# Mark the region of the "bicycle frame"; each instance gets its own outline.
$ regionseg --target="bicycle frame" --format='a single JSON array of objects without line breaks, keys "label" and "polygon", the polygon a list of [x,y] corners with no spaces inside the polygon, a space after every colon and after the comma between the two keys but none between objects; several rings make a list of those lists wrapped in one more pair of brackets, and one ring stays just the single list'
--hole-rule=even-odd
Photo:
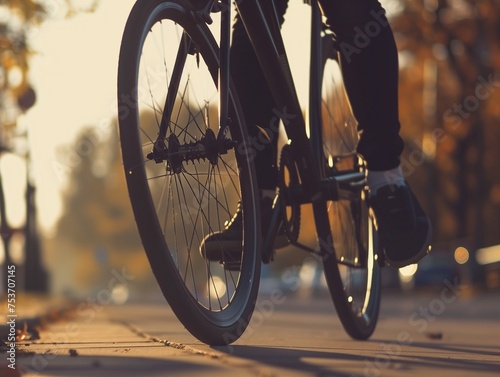
[{"label": "bicycle frame", "polygon": [[[365,193],[364,167],[355,161],[355,136],[351,113],[345,114],[345,92],[337,93],[335,52],[339,51],[322,21],[318,0],[311,0],[312,24],[309,117],[303,115],[285,49],[278,19],[273,13],[271,0],[236,0],[239,12],[273,96],[276,115],[280,116],[290,141],[280,152],[279,191],[272,208],[271,223],[262,233],[260,203],[253,157],[255,151],[247,149],[248,134],[238,92],[230,77],[230,51],[231,23],[230,0],[138,0],[131,11],[123,34],[118,67],[118,95],[121,148],[132,208],[150,265],[164,295],[176,315],[190,332],[200,340],[210,345],[226,345],[238,339],[249,323],[257,298],[261,264],[272,260],[277,228],[284,229],[291,244],[310,251],[321,258],[330,293],[344,328],[355,339],[366,339],[372,334],[377,318],[380,296],[376,233]],[[312,205],[316,233],[315,248],[299,245],[301,204]],[[226,248],[223,237],[230,224],[236,224],[234,242]],[[220,11],[220,36],[207,26],[212,22],[211,15]],[[353,163],[336,163],[347,158],[354,159]],[[213,114],[218,108],[218,130]],[[235,221],[222,223],[227,214]]]},{"label": "bicycle frame", "polygon": [[[318,170],[310,167],[314,162],[314,158],[306,131],[306,125],[298,98],[278,22],[275,17],[266,17],[258,1],[245,0],[237,3],[238,11],[251,41],[267,81],[277,107],[281,113],[284,126],[291,143],[295,156],[298,156],[297,161],[300,176],[307,196],[313,201],[321,196],[318,192],[319,180]],[[317,17],[319,17],[319,11],[317,3],[313,2],[318,12]],[[317,50],[311,53],[318,53]]]},{"label": "bicycle frame", "polygon": [[[321,206],[325,201],[351,197],[354,192],[358,193],[365,186],[364,173],[354,172],[325,177],[320,174],[321,169],[326,172],[326,163],[322,148],[312,151],[312,145],[322,146],[321,117],[321,93],[323,61],[322,52],[322,17],[317,0],[308,0],[311,10],[311,34],[309,92],[309,115],[310,139],[306,132],[306,120],[303,115],[287,56],[277,17],[266,16],[259,2],[255,0],[244,0],[236,3],[238,11],[263,71],[284,125],[297,166],[301,183],[299,189],[293,191],[294,202],[302,204],[308,203]],[[279,225],[280,214],[283,210],[281,202],[277,199],[269,230],[263,241],[263,255],[272,251],[272,244]],[[221,57],[228,50],[230,26],[229,19],[225,14],[221,21]],[[221,87],[221,100],[227,96],[229,78],[229,61],[221,61],[220,83],[225,82],[227,87]],[[317,251],[295,242],[295,245],[312,252]],[[327,218],[316,218],[316,222],[326,222]],[[221,130],[226,126],[221,122]]]},{"label": "bicycle frame", "polygon": [[[320,187],[320,177],[316,168],[311,168],[312,164],[322,167],[324,163],[323,150],[311,151],[311,139],[314,145],[321,145],[321,133],[317,131],[320,124],[321,104],[322,60],[322,40],[321,33],[322,29],[321,14],[317,0],[308,0],[311,10],[311,28],[309,110],[310,139],[306,133],[306,121],[303,116],[286,52],[277,17],[266,17],[258,1],[252,0],[244,0],[236,3],[241,18],[263,71],[277,107],[282,119],[286,131],[291,143],[305,193],[310,203],[322,198]],[[227,20],[223,21],[223,25],[221,33],[221,40],[226,40],[228,44],[227,31],[230,26]],[[229,70],[228,65],[221,72],[221,76],[228,75]],[[221,56],[226,50],[227,46],[221,46]]]}]

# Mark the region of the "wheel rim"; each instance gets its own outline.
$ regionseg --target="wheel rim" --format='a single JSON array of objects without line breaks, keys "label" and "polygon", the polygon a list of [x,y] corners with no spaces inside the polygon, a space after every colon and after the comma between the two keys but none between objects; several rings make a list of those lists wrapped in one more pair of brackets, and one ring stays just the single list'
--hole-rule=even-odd
[{"label": "wheel rim", "polygon": [[[170,108],[164,143],[173,152],[175,145],[192,145],[218,132],[218,101],[219,97],[215,83],[216,69],[213,64],[216,54],[208,54],[208,64],[202,51],[198,51],[196,45],[190,44],[184,57],[182,78],[177,82],[171,78],[177,54],[186,43],[186,35],[179,24],[170,20],[160,19],[159,14],[165,15],[165,9],[160,9],[148,19],[151,25],[140,44],[142,48],[138,64],[137,89],[133,103],[130,107],[136,112],[140,128],[142,165],[147,181],[147,190],[155,209],[156,218],[147,219],[142,215],[138,222],[145,223],[150,220],[160,227],[164,238],[158,245],[165,243],[176,275],[201,312],[223,325],[232,318],[237,318],[242,307],[241,303],[224,315],[238,297],[237,292],[243,293],[242,301],[248,296],[249,284],[242,291],[240,282],[251,280],[256,272],[250,267],[243,268],[241,272],[225,270],[219,263],[209,262],[202,257],[199,247],[204,237],[209,233],[222,230],[226,221],[232,216],[243,197],[244,183],[250,181],[248,169],[238,169],[242,156],[236,154],[234,148],[224,155],[218,155],[214,160],[213,155],[200,159],[197,155],[178,160],[175,153],[159,163],[146,157],[152,151],[165,108]],[[243,256],[243,266],[256,265],[254,255]],[[168,90],[173,85],[178,86],[172,101],[166,101]],[[138,184],[129,173],[129,187]],[[152,266],[157,276],[161,273],[161,266]],[[140,232],[144,243],[144,235],[148,230]],[[173,43],[169,37],[177,37]],[[229,130],[228,139],[233,136]]]},{"label": "wheel rim", "polygon": [[375,248],[374,241],[374,230],[372,221],[365,203],[360,201],[350,201],[342,200],[328,203],[327,208],[333,240],[335,253],[344,292],[345,298],[354,317],[367,322],[371,322],[373,313],[371,311],[372,305],[370,301],[376,270],[374,252]]},{"label": "wheel rim", "polygon": [[[325,262],[325,270],[329,280],[336,280],[334,270],[338,270],[343,292],[333,293],[339,290],[340,286],[330,287],[337,309],[347,331],[355,338],[366,338],[373,331],[378,314],[379,292],[379,269],[376,263],[376,236],[372,218],[366,202],[366,192],[362,190],[356,200],[327,201],[327,213],[336,261],[332,263]],[[359,138],[357,131],[357,124],[346,95],[336,51],[330,41],[325,60],[321,94],[322,108],[321,112],[323,129],[322,138],[324,157],[324,175],[328,176],[349,171],[361,171],[362,163],[357,154],[356,149]]]}]

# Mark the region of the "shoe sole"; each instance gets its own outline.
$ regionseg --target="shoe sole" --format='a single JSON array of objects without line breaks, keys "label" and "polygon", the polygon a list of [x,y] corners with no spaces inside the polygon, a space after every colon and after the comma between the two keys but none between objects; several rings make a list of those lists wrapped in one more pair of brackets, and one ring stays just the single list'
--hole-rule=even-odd
[{"label": "shoe sole", "polygon": [[431,252],[431,248],[432,231],[431,224],[429,219],[427,219],[427,237],[425,241],[424,245],[421,250],[409,259],[402,261],[391,261],[391,259],[387,257],[386,253],[384,253],[385,260],[386,264],[390,265],[392,267],[400,268],[405,267],[409,265],[417,263],[419,261]]},{"label": "shoe sole", "polygon": [[[204,247],[201,252],[202,256],[210,261],[215,262],[219,262],[224,260],[224,257],[230,257],[235,256],[235,258],[230,258],[233,260],[239,259],[241,254],[241,241],[225,241],[223,242],[219,242],[205,243]],[[223,251],[227,249],[229,251]],[[240,251],[234,251],[238,249]]]},{"label": "shoe sole", "polygon": [[[224,260],[224,257],[233,261],[239,260],[242,251],[234,251],[237,250],[241,250],[241,241],[226,241],[222,243],[221,242],[205,243],[205,247],[201,253],[203,257],[213,262],[220,262]],[[276,236],[274,244],[274,249],[280,249],[285,247],[290,244],[288,239],[286,235]],[[226,252],[223,250],[228,250]]]}]

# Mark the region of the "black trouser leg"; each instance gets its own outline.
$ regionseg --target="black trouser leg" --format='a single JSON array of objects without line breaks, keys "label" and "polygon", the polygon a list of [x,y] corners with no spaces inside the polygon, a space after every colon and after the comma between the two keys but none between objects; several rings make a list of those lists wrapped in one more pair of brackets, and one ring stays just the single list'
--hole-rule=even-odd
[{"label": "black trouser leg", "polygon": [[403,141],[399,135],[400,127],[398,111],[398,61],[397,50],[392,30],[385,16],[385,11],[377,0],[321,0],[320,2],[332,30],[335,34],[340,46],[342,71],[346,88],[353,112],[358,122],[360,137],[358,152],[366,159],[369,170],[388,170],[399,165],[399,157],[403,149]]},{"label": "black trouser leg", "polygon": [[[250,138],[249,146],[255,159],[255,163],[259,188],[273,190],[277,187],[278,179],[276,164],[277,159],[276,155],[278,136],[276,116],[273,112],[274,102],[259,63],[240,17],[237,14],[233,32],[233,40],[231,48],[231,72],[232,78],[237,88],[247,125]],[[280,24],[284,22],[284,14],[287,7],[288,0],[274,0]],[[260,0],[264,10],[268,12],[272,11],[272,5],[269,0]],[[262,133],[258,127],[266,130],[266,134]]]}]

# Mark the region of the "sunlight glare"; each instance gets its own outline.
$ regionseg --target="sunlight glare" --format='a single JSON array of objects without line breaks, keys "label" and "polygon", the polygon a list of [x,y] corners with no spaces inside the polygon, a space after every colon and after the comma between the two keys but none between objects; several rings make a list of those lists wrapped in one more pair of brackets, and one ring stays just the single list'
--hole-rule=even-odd
[{"label": "sunlight glare", "polygon": [[410,281],[417,271],[418,269],[418,265],[416,264],[412,264],[405,267],[399,269],[399,275],[402,281],[406,282]]},{"label": "sunlight glare", "polygon": [[213,276],[213,277],[210,282],[209,280],[210,288],[209,286],[211,296],[219,298],[224,296],[225,295],[227,290],[226,285],[224,281],[221,277],[217,276]]},{"label": "sunlight glare", "polygon": [[19,228],[24,225],[26,217],[26,204],[25,200],[26,190],[26,163],[24,159],[16,155],[7,152],[0,157],[0,170],[2,177],[6,206],[7,218],[10,227]]},{"label": "sunlight glare", "polygon": [[465,264],[469,259],[469,251],[464,247],[459,247],[455,250],[454,255],[455,261],[459,264]]},{"label": "sunlight glare", "polygon": [[[101,125],[116,117],[116,84],[118,57],[123,28],[135,0],[121,0],[119,6],[114,2],[100,1],[95,12],[78,14],[68,18],[63,18],[55,7],[51,7],[50,18],[30,33],[30,45],[35,52],[30,63],[30,79],[37,93],[37,101],[34,107],[26,113],[25,120],[29,134],[31,156],[33,161],[33,176],[37,188],[36,197],[41,228],[44,233],[54,233],[59,218],[64,210],[62,195],[66,187],[68,173],[74,168],[68,152],[60,154],[62,146],[68,150],[83,127],[95,127],[98,132],[115,132],[114,127],[104,129]],[[90,1],[77,1],[78,7]]]}]

